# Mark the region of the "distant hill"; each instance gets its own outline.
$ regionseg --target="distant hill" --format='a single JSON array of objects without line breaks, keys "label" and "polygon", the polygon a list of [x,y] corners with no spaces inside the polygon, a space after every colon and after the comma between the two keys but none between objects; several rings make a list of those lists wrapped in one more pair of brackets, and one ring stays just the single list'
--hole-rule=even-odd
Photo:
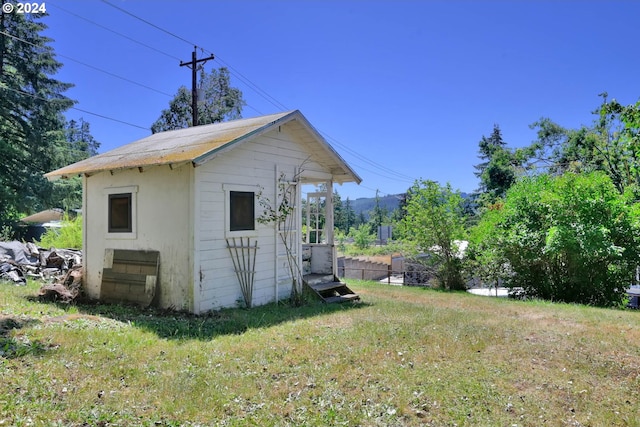
[{"label": "distant hill", "polygon": [[[358,217],[363,212],[367,220],[370,212],[374,209],[376,202],[375,196],[372,198],[359,198],[354,200],[350,200],[350,204]],[[382,209],[386,208],[389,213],[398,208],[401,200],[403,198],[403,194],[397,194],[395,195],[379,196],[379,203]],[[344,205],[346,198],[342,200]]]},{"label": "distant hill", "polygon": [[[354,200],[350,200],[350,203],[355,212],[356,216],[359,216],[361,212],[364,213],[366,219],[369,220],[369,213],[374,209],[376,201],[374,196],[371,198],[359,198]],[[399,207],[401,201],[406,194],[402,193],[400,194],[388,195],[379,197],[379,202],[381,207],[386,209],[390,213]],[[467,193],[461,193],[461,195],[465,200],[471,195]],[[341,199],[344,205],[346,198]]]}]

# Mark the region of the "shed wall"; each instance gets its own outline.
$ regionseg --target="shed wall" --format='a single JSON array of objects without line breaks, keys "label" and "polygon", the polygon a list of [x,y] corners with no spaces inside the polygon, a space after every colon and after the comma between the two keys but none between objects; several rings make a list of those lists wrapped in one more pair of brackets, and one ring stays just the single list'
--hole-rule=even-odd
[{"label": "shed wall", "polygon": [[[84,201],[83,211],[85,239],[84,243],[85,291],[90,298],[99,298],[105,249],[155,250],[160,252],[160,270],[154,305],[166,308],[193,310],[193,257],[189,255],[193,252],[193,194],[191,184],[193,177],[193,167],[189,164],[172,169],[167,166],[159,166],[146,168],[141,172],[137,169],[101,173],[85,178]],[[115,233],[108,233],[108,192],[120,188],[135,188],[136,192],[134,214],[135,234],[126,236]]]},{"label": "shed wall", "polygon": [[[292,179],[298,168],[326,172],[320,165],[307,160],[311,154],[306,145],[298,142],[298,138],[285,125],[229,151],[196,168],[196,230],[196,259],[197,283],[196,312],[202,312],[223,307],[236,306],[243,298],[225,238],[233,236],[226,229],[224,216],[229,214],[225,199],[225,186],[243,186],[250,191],[260,192],[272,202],[276,200],[276,180],[280,172],[284,172],[288,179]],[[253,304],[258,305],[288,297],[291,291],[290,280],[285,280],[276,286],[276,277],[286,275],[287,264],[281,257],[276,267],[276,252],[283,252],[282,246],[277,239],[274,224],[264,225],[256,223],[256,231],[250,233],[251,242],[258,241],[253,298]],[[256,218],[262,211],[256,199]]]}]

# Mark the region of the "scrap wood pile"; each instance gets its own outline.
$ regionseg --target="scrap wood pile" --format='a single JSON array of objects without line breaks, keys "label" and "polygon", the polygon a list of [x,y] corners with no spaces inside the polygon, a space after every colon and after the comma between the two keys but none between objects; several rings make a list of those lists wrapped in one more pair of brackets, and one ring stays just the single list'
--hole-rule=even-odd
[{"label": "scrap wood pile", "polygon": [[58,249],[54,248],[48,249],[38,248],[34,243],[24,243],[17,241],[0,242],[0,281],[12,282],[17,285],[25,285],[28,277],[46,281],[41,288],[39,294],[40,298],[44,299],[68,302],[75,300],[80,295],[82,286],[82,262],[81,251],[69,249]]}]

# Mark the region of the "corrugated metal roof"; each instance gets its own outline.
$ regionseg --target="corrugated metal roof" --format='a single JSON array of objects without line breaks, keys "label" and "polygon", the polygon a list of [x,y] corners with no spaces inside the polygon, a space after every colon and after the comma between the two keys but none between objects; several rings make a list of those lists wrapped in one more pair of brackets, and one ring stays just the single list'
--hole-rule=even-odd
[{"label": "corrugated metal roof", "polygon": [[342,171],[342,182],[354,181],[359,183],[361,179],[317,132],[298,110],[257,117],[157,133],[109,151],[45,174],[48,179],[53,179],[83,174],[94,174],[98,172],[191,162],[198,164],[204,163],[221,151],[232,147],[237,143],[271,130],[275,126],[297,119],[301,121],[333,159],[336,164]]}]

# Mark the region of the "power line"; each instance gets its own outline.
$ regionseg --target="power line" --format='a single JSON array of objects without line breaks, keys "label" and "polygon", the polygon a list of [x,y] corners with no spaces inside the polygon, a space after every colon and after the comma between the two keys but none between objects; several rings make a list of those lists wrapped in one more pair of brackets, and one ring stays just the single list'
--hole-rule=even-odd
[{"label": "power line", "polygon": [[145,130],[151,131],[151,129],[150,128],[134,124],[124,121],[103,115],[85,110],[75,107],[71,107],[72,109],[86,113],[95,116],[116,122],[130,126]]},{"label": "power line", "polygon": [[361,164],[358,164],[357,161],[352,161],[350,162],[358,167],[358,169],[363,170],[380,177],[389,180],[406,183],[413,184],[415,181],[415,179],[405,179],[399,178],[392,176],[387,175],[383,173],[379,170],[373,170],[366,167]]},{"label": "power line", "polygon": [[[249,88],[253,90],[259,95],[276,107],[283,111],[288,111],[291,109],[286,106],[270,95],[265,91],[258,86],[221,58],[217,55],[216,60],[221,63],[229,69],[232,73],[235,76],[245,83]],[[211,53],[208,49],[204,49],[208,52]]]},{"label": "power line", "polygon": [[[226,66],[232,73],[235,76],[240,80],[270,103],[278,108],[282,111],[287,111],[290,109],[263,90],[249,79],[221,58],[216,53],[216,60]],[[195,43],[177,35],[176,34],[150,22],[120,7],[113,4],[106,0],[100,0],[104,3],[158,30],[190,45],[199,47],[204,51],[208,52],[209,54],[214,55],[212,51],[204,48]]]},{"label": "power line", "polygon": [[[126,35],[78,14],[63,8],[57,5],[53,5],[54,7],[63,11],[77,18],[85,21],[105,30],[115,34],[123,38],[175,60],[182,61],[179,57],[166,52],[144,43],[132,37]],[[240,81],[248,86],[256,92],[261,91],[261,89],[238,71],[228,64],[221,60],[218,60],[230,70],[234,76],[238,77]],[[266,114],[253,106],[247,103],[246,106],[260,115]],[[263,91],[264,93],[263,97],[270,95]],[[288,110],[286,107],[282,106],[283,110]],[[146,21],[141,19],[142,21],[146,23]],[[163,94],[167,95],[169,94],[163,93]]]},{"label": "power line", "polygon": [[370,187],[364,186],[360,184],[359,186],[366,189],[371,191],[375,193],[379,192],[384,194],[387,195],[392,195],[392,193],[384,192],[379,189],[374,189]]},{"label": "power line", "polygon": [[[107,116],[97,113],[71,106],[73,107],[68,108],[75,110],[88,114],[99,117],[116,122],[141,129],[146,130],[152,130],[149,128],[134,124],[118,119]],[[38,96],[34,94],[27,92],[15,89],[6,86],[4,87],[0,87],[0,89],[9,90],[16,93],[29,96],[36,99],[41,100],[48,102],[62,101],[65,99],[50,99]]]},{"label": "power line", "polygon": [[[56,55],[89,68],[90,68],[108,75],[147,89],[169,97],[173,97],[173,95],[167,93],[153,88],[144,84],[140,83],[97,67],[91,65],[70,57],[62,54],[57,53]],[[28,41],[21,38],[0,30],[0,34],[8,36],[14,39],[33,47],[39,48],[40,47]]]},{"label": "power line", "polygon": [[[372,171],[362,167],[362,169],[388,179],[392,179],[397,181],[414,183],[415,179],[407,175],[392,170],[385,166],[378,163],[355,151],[323,132],[320,133],[324,135],[331,140],[342,149],[358,159],[375,168],[380,169],[377,171]],[[285,111],[290,109],[269,94],[217,55],[215,59],[224,65],[238,78],[251,89],[277,108]],[[189,45],[198,47],[197,43],[190,41],[147,20],[142,18],[127,10],[113,4],[107,0],[100,0],[104,3],[131,17],[144,23]],[[201,49],[213,55],[213,51],[204,48],[200,46]],[[382,175],[380,171],[384,171],[387,175]],[[256,111],[257,109],[250,107]]]},{"label": "power line", "polygon": [[49,4],[55,6],[53,7],[63,11],[69,14],[92,24],[98,27],[115,34],[121,37],[138,44],[149,49],[173,59],[180,60],[177,56],[167,53],[152,46],[146,44],[126,35],[121,33],[75,13],[56,5],[49,2]]},{"label": "power line", "polygon": [[369,165],[379,169],[388,173],[392,175],[396,176],[395,180],[404,181],[414,182],[415,178],[409,176],[395,171],[368,158],[359,153],[354,150],[350,149],[348,146],[333,138],[324,132],[319,132],[323,135],[329,140],[330,140],[335,144],[343,149],[344,151],[349,153],[353,156],[363,161]]},{"label": "power line", "polygon": [[197,44],[187,40],[175,34],[156,25],[120,7],[113,4],[106,0],[100,0],[104,3],[122,12],[155,28],[184,42],[190,44],[188,45],[196,46]]}]

